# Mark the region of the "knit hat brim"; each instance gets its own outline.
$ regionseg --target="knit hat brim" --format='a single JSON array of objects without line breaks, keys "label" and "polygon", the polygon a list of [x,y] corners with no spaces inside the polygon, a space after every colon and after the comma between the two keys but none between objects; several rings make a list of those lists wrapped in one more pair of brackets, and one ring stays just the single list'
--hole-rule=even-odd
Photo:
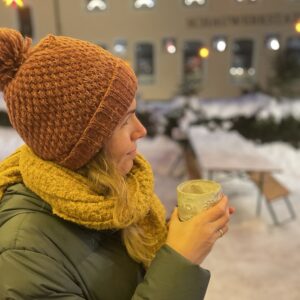
[{"label": "knit hat brim", "polygon": [[112,80],[101,102],[77,143],[74,146],[66,157],[58,163],[67,168],[75,170],[83,166],[87,163],[102,149],[104,142],[108,140],[117,126],[125,115],[134,98],[137,87],[137,82],[136,77],[131,68],[123,61],[119,60],[115,68]]}]

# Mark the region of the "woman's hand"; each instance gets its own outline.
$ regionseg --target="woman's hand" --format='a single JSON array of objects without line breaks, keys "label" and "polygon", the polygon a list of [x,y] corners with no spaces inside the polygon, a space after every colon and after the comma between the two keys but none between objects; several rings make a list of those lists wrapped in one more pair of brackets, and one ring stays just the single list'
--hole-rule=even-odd
[{"label": "woman's hand", "polygon": [[234,213],[234,208],[230,207],[229,208],[228,199],[225,195],[217,204],[206,211],[201,212],[189,220],[181,222],[178,217],[178,211],[176,207],[169,222],[169,230],[166,243],[168,245],[183,256],[195,264],[200,264],[210,252],[216,240],[228,231],[228,223],[230,218],[230,214]]}]

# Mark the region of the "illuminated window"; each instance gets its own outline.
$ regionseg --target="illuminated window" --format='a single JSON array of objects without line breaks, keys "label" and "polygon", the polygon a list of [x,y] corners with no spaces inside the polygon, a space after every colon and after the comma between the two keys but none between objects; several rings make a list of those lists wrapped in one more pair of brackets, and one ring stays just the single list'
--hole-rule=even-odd
[{"label": "illuminated window", "polygon": [[138,9],[141,8],[153,8],[155,5],[155,0],[134,0],[134,7]]},{"label": "illuminated window", "polygon": [[230,70],[230,73],[235,82],[240,83],[252,82],[254,78],[255,73],[256,73],[255,69],[253,65],[253,59],[254,45],[253,40],[247,39],[240,39],[233,42],[233,53],[232,62]]},{"label": "illuminated window", "polygon": [[206,0],[184,0],[184,4],[187,6],[196,5],[204,5],[206,2]]},{"label": "illuminated window", "polygon": [[167,38],[163,39],[163,48],[166,53],[172,54],[176,53],[177,48],[176,47],[176,40],[173,38]]},{"label": "illuminated window", "polygon": [[146,84],[155,82],[154,81],[154,56],[153,45],[150,43],[138,43],[136,47],[136,62],[135,67],[136,65],[136,73],[138,77],[140,83],[146,83]]},{"label": "illuminated window", "polygon": [[33,31],[31,15],[31,11],[29,6],[24,6],[22,7],[17,7],[18,18],[19,24],[19,29],[23,36],[33,37]]},{"label": "illuminated window", "polygon": [[87,9],[90,11],[98,10],[102,11],[107,9],[107,4],[105,0],[88,0],[87,3]]}]

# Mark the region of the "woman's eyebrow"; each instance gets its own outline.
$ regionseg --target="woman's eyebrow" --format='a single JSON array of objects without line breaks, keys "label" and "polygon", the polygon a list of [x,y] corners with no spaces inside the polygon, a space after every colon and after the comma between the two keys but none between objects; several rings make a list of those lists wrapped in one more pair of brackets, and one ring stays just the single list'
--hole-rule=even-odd
[{"label": "woman's eyebrow", "polygon": [[136,112],[136,109],[131,109],[133,110],[128,111],[126,115],[127,116],[128,115]]},{"label": "woman's eyebrow", "polygon": [[125,116],[124,116],[122,120],[123,120],[123,123],[126,119],[127,121],[128,116],[135,113],[136,111],[136,109],[131,109],[133,110],[128,111]]}]

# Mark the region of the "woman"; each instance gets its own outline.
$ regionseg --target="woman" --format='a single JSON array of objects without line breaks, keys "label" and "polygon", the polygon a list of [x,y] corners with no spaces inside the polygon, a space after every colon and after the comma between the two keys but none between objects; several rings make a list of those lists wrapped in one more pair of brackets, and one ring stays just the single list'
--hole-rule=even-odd
[{"label": "woman", "polygon": [[228,201],[225,196],[216,206],[186,222],[179,222],[176,208],[167,227],[165,223],[164,209],[153,191],[153,179],[150,166],[141,155],[137,154],[136,141],[146,135],[146,130],[136,117],[136,102],[134,98],[136,90],[136,78],[132,70],[125,62],[99,47],[90,43],[72,38],[49,35],[32,48],[30,38],[23,38],[16,30],[1,28],[0,33],[0,88],[3,92],[11,123],[26,143],[0,164],[0,299],[197,299],[204,299],[210,273],[199,266],[210,251],[215,241],[228,231],[229,214],[234,210],[228,207]]}]

